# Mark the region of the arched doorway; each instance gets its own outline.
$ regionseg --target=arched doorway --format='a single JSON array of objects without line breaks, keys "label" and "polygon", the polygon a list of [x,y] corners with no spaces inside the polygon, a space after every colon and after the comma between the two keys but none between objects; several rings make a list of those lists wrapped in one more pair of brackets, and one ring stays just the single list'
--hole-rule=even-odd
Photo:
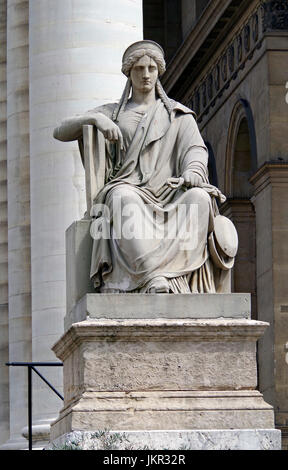
[{"label": "arched doorway", "polygon": [[257,160],[255,136],[252,114],[248,102],[239,99],[232,113],[228,135],[226,157],[225,180],[225,193],[227,196],[227,200],[221,208],[221,213],[231,219],[235,225],[238,233],[239,241],[239,246],[232,274],[232,292],[247,292],[251,293],[251,315],[253,319],[257,318],[256,262],[256,232],[255,211],[253,203],[253,187],[249,181],[254,172],[257,165]]},{"label": "arched doorway", "polygon": [[234,147],[234,151],[231,175],[232,181],[232,186],[231,191],[233,195],[233,198],[246,199],[250,199],[253,195],[253,187],[250,183],[249,180],[253,173],[250,144],[250,139],[249,135],[248,122],[246,117],[243,117],[240,122]]}]

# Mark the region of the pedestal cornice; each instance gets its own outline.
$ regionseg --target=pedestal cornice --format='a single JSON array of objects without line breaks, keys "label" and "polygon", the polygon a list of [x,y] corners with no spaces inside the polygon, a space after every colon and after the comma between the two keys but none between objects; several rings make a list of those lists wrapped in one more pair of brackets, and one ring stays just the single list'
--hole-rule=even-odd
[{"label": "pedestal cornice", "polygon": [[265,330],[269,324],[265,322],[261,322],[253,320],[239,319],[180,320],[150,319],[129,319],[125,320],[86,320],[72,325],[71,327],[52,348],[56,355],[63,361],[83,342],[98,341],[136,342],[148,340],[155,342],[168,342],[172,341],[180,342],[193,340],[193,342],[228,342],[237,339],[237,341],[256,341],[263,335]]}]

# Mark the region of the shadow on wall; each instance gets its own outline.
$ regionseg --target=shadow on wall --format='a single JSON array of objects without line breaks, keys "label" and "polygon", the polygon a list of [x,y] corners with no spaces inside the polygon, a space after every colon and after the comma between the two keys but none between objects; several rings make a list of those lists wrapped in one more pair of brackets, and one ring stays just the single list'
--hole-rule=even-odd
[{"label": "shadow on wall", "polygon": [[224,193],[227,197],[227,201],[221,208],[221,212],[230,218],[235,225],[238,233],[239,241],[239,246],[232,274],[232,291],[237,292],[247,292],[251,293],[251,314],[253,319],[257,319],[256,261],[256,218],[255,209],[251,199],[254,193],[254,188],[250,182],[250,178],[257,171],[257,150],[255,129],[252,111],[248,102],[244,99],[239,99],[232,112],[230,122],[227,143],[225,173],[225,189]]}]

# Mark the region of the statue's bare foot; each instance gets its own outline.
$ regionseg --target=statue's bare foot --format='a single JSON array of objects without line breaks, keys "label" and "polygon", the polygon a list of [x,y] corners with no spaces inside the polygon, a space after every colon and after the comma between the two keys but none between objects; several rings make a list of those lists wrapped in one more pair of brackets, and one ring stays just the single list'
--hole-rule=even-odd
[{"label": "statue's bare foot", "polygon": [[164,277],[159,277],[161,276],[157,277],[156,277],[150,281],[147,291],[149,292],[147,293],[169,293],[169,285],[168,280]]}]

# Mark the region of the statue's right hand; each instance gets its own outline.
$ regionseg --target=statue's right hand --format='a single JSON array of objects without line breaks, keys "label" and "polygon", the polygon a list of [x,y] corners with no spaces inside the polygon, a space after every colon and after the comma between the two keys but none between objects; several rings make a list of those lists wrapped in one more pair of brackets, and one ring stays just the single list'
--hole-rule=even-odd
[{"label": "statue's right hand", "polygon": [[123,149],[123,137],[120,128],[109,118],[103,114],[99,113],[98,112],[95,116],[95,125],[103,134],[106,139],[112,142],[119,142],[120,144],[120,148]]}]

